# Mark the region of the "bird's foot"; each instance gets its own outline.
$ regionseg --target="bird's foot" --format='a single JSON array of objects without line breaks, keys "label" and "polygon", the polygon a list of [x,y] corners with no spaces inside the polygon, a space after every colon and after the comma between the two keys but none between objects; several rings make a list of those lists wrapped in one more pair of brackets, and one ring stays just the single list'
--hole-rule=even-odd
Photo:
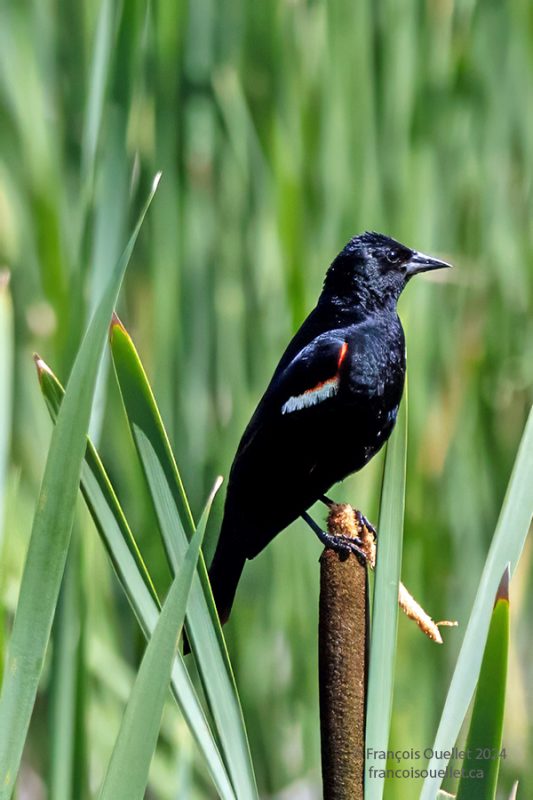
[{"label": "bird's foot", "polygon": [[325,547],[333,550],[342,556],[346,557],[351,554],[354,554],[362,565],[366,567],[367,559],[367,554],[362,547],[363,543],[361,539],[340,535],[331,534],[325,531],[321,531],[319,538]]},{"label": "bird's foot", "polygon": [[[377,531],[375,527],[362,512],[354,508],[354,513],[360,532],[362,528],[366,528],[372,535],[375,541],[377,539]],[[329,508],[337,504],[333,500],[326,495],[322,495],[319,499]]]},{"label": "bird's foot", "polygon": [[365,527],[372,535],[375,542],[377,539],[377,531],[375,527],[371,524],[367,517],[358,510],[354,509],[355,516],[360,530]]},{"label": "bird's foot", "polygon": [[307,512],[303,512],[302,517],[315,533],[321,542],[325,547],[333,550],[346,557],[351,554],[355,555],[363,566],[366,566],[367,556],[365,551],[362,547],[363,543],[361,538],[342,535],[335,535],[323,530],[310,516]]}]

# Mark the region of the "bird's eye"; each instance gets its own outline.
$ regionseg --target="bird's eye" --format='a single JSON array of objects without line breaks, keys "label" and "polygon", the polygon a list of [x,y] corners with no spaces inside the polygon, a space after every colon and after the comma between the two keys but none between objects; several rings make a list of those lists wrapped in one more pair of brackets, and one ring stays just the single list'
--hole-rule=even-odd
[{"label": "bird's eye", "polygon": [[386,256],[387,261],[392,264],[397,264],[399,263],[401,259],[401,255],[399,251],[394,249],[391,249],[387,251]]}]

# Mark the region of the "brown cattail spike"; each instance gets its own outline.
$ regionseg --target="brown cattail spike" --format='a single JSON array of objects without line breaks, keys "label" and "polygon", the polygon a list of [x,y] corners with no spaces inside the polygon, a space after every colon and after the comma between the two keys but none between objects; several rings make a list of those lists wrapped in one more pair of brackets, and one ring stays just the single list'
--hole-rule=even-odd
[{"label": "brown cattail spike", "polygon": [[[363,800],[365,704],[367,651],[367,590],[366,569],[355,556],[342,557],[333,550],[325,549],[320,560],[319,657],[319,674],[323,796],[325,800]],[[335,536],[361,537],[355,512],[351,506],[334,504],[328,518],[328,531]]]}]

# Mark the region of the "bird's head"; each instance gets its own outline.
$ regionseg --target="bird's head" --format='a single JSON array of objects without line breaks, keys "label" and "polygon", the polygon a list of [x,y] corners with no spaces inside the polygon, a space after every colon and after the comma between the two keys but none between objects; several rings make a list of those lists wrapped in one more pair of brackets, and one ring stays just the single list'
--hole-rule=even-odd
[{"label": "bird's head", "polygon": [[366,232],[350,240],[329,267],[324,284],[324,296],[350,304],[355,301],[368,308],[377,307],[385,307],[396,303],[402,290],[413,275],[423,272],[452,266],[446,262],[436,259],[414,250],[385,235],[373,232]]}]

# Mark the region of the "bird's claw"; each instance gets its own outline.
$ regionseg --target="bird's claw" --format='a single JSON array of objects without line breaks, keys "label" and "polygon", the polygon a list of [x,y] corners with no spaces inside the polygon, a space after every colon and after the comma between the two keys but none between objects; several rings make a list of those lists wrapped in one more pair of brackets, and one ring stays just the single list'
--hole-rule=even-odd
[{"label": "bird's claw", "polygon": [[356,556],[362,566],[366,566],[367,560],[367,555],[364,549],[362,540],[356,537],[352,537],[337,535],[327,534],[328,540],[325,546],[346,557],[352,554]]},{"label": "bird's claw", "polygon": [[360,529],[361,528],[364,527],[370,532],[375,540],[377,539],[377,531],[375,527],[370,523],[367,517],[358,510],[354,509],[356,519]]},{"label": "bird's claw", "polygon": [[302,517],[312,529],[325,547],[333,550],[346,557],[350,554],[354,554],[363,565],[366,565],[367,558],[366,554],[362,548],[363,542],[357,537],[352,537],[341,535],[335,535],[323,530],[310,516],[307,512],[303,512]]}]

